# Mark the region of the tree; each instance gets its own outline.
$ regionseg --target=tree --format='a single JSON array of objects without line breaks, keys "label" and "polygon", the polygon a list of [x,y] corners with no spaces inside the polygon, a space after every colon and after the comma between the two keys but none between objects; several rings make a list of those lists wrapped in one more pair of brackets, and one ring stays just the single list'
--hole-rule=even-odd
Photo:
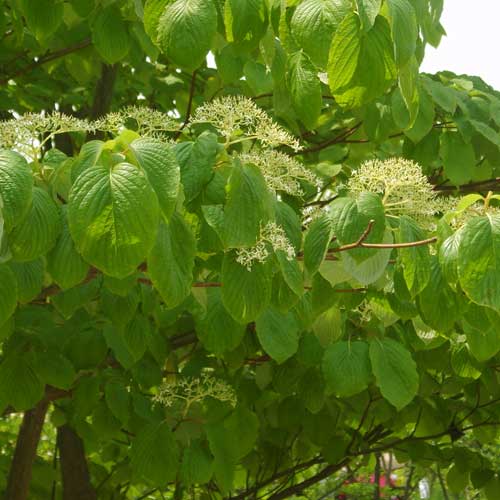
[{"label": "tree", "polygon": [[[410,499],[416,481],[430,470],[457,493],[470,486],[488,498],[498,498],[500,481],[490,449],[480,445],[495,441],[500,423],[499,355],[500,347],[500,194],[500,94],[476,77],[418,74],[427,43],[437,47],[442,33],[440,0],[202,0],[93,1],[2,0],[0,14],[0,104],[0,340],[1,482],[5,499],[81,498],[272,499],[327,496],[361,469],[376,478],[373,496],[379,498],[384,455],[407,465],[402,491]],[[217,65],[206,65],[209,51]]]}]

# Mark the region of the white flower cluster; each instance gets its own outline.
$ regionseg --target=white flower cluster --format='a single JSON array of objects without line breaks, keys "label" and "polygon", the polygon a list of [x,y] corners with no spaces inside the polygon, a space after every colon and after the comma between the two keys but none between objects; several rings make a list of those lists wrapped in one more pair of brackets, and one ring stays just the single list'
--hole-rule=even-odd
[{"label": "white flower cluster", "polygon": [[255,245],[249,248],[242,248],[237,250],[237,256],[236,261],[250,271],[254,262],[265,262],[269,256],[268,244],[272,247],[274,252],[281,251],[285,253],[287,259],[291,260],[295,258],[295,250],[288,239],[283,228],[274,222],[269,222],[261,231],[259,239]]},{"label": "white flower cluster", "polygon": [[299,180],[305,181],[311,184],[317,188],[321,187],[321,181],[315,174],[304,165],[288,155],[277,151],[268,149],[256,152],[243,153],[239,157],[243,163],[254,163],[261,171],[269,188],[275,191],[282,191],[294,196],[301,196],[304,194],[300,185]]},{"label": "white flower cluster", "polygon": [[354,172],[347,183],[348,189],[355,195],[366,191],[381,194],[386,213],[393,216],[408,215],[414,218],[424,226],[432,227],[433,216],[443,211],[443,199],[439,198],[418,164],[410,160],[399,158],[392,158],[385,160],[371,160],[364,163]]},{"label": "white flower cluster", "polygon": [[127,127],[127,126],[132,119],[137,127],[137,132],[144,137],[156,137],[160,136],[165,132],[174,131],[179,129],[179,123],[165,113],[160,111],[141,106],[128,106],[117,112],[112,112],[94,122],[95,128],[101,131],[118,132]]},{"label": "white flower cluster", "polygon": [[174,380],[168,381],[159,386],[157,394],[153,396],[153,402],[168,407],[173,406],[175,402],[180,402],[183,406],[183,415],[186,415],[191,405],[200,402],[209,397],[216,399],[223,402],[229,402],[232,406],[236,406],[237,400],[234,389],[229,384],[222,380],[215,377],[208,373],[204,373],[199,377],[189,377],[178,380]]},{"label": "white flower cluster", "polygon": [[251,99],[241,96],[226,96],[202,105],[196,109],[190,121],[192,123],[208,123],[213,125],[225,139],[227,143],[244,139],[258,139],[265,147],[275,147],[281,145],[287,145],[296,151],[300,150],[300,146],[296,138],[272,120],[265,111],[258,107]]},{"label": "white flower cluster", "polygon": [[33,149],[37,149],[42,142],[50,141],[55,135],[70,132],[91,132],[95,130],[95,125],[91,122],[58,112],[54,112],[49,114],[43,113],[27,113],[17,118],[8,120],[0,121],[0,146],[7,148],[12,148],[17,149],[23,152],[31,153]]}]

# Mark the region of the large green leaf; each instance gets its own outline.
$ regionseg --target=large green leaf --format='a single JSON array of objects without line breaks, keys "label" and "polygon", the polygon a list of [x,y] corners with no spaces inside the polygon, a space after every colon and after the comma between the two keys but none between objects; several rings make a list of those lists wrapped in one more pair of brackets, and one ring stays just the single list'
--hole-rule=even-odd
[{"label": "large green leaf", "polygon": [[[430,257],[428,246],[417,246],[413,247],[405,248],[399,250],[399,255],[403,268],[404,277],[410,292],[415,295],[421,292],[427,285],[429,281],[431,272]],[[400,228],[398,241],[401,243],[407,243],[419,241],[425,239],[425,234],[412,219],[403,215],[400,219]]]},{"label": "large green leaf", "polygon": [[0,264],[0,326],[4,325],[16,309],[18,296],[17,281],[15,274],[7,264]]},{"label": "large green leaf", "polygon": [[122,163],[115,166],[110,170],[102,167],[91,167],[79,176],[70,193],[68,216],[70,231],[79,252],[87,261],[107,274],[120,278],[132,273],[145,258],[155,242],[159,218],[159,210],[157,198],[142,172],[133,165]]},{"label": "large green leaf", "polygon": [[445,174],[452,184],[459,186],[468,182],[473,178],[476,165],[475,153],[472,144],[466,143],[459,132],[451,132],[447,131],[441,135],[441,144],[440,153],[443,163]]},{"label": "large green leaf", "polygon": [[0,208],[4,221],[6,231],[9,231],[22,220],[29,210],[32,200],[32,191],[33,179],[30,167],[23,156],[15,152],[7,150],[0,149],[0,197],[2,201],[0,204]]},{"label": "large green leaf", "polygon": [[130,150],[133,152],[138,164],[144,171],[151,186],[157,195],[160,207],[165,217],[169,218],[172,214],[174,210],[179,190],[180,176],[180,171],[175,154],[171,146],[159,140],[145,138],[133,141],[129,146]]},{"label": "large green leaf", "polygon": [[258,338],[265,352],[279,364],[285,361],[297,352],[299,336],[298,325],[292,313],[283,313],[273,308],[269,308],[259,316],[256,322],[256,330]]},{"label": "large green leaf", "polygon": [[269,303],[271,296],[271,275],[269,267],[266,263],[254,263],[250,271],[245,267],[236,262],[235,257],[233,253],[229,253],[224,256],[221,275],[222,283],[222,300],[225,307],[235,320],[241,323],[247,323],[254,320],[259,316]]},{"label": "large green leaf", "polygon": [[308,272],[312,276],[317,272],[325,256],[333,234],[332,224],[330,218],[325,215],[314,220],[311,223],[306,234],[304,242],[304,264]]},{"label": "large green leaf", "polygon": [[159,20],[158,27],[158,43],[168,59],[185,70],[194,71],[203,63],[208,52],[217,29],[217,12],[213,2],[204,0],[176,0],[167,4]]},{"label": "large green leaf", "polygon": [[131,38],[128,33],[126,24],[117,5],[111,5],[103,9],[98,11],[97,15],[92,24],[92,40],[94,45],[101,56],[108,64],[112,64],[116,63],[125,57],[129,51]]},{"label": "large green leaf", "polygon": [[217,153],[217,136],[209,132],[204,132],[193,142],[186,141],[179,144],[175,147],[176,157],[180,165],[181,173],[181,179],[184,189],[184,193],[188,202],[197,197],[203,188],[212,178],[214,174],[213,169]]},{"label": "large green leaf", "polygon": [[180,472],[180,477],[184,485],[203,484],[209,482],[213,474],[214,468],[214,460],[209,451],[198,439],[190,443],[189,447],[185,448],[184,450]]},{"label": "large green leaf", "polygon": [[178,446],[170,429],[166,421],[159,423],[150,423],[145,425],[138,433],[132,442],[131,453],[131,465],[134,475],[148,479],[153,485],[163,487],[169,482],[175,479],[177,473],[179,454]]},{"label": "large green leaf", "polygon": [[384,398],[386,399],[399,410],[406,406],[413,400],[417,393],[419,384],[419,377],[417,372],[416,365],[410,353],[399,343],[389,338],[384,338],[380,340],[377,339],[371,342],[369,351],[370,359],[377,384]]},{"label": "large green leaf", "polygon": [[40,188],[34,188],[31,208],[24,218],[13,230],[9,236],[10,249],[15,260],[24,262],[34,260],[48,252],[55,244],[58,236],[61,229],[60,216],[58,208],[46,191]]},{"label": "large green leaf", "polygon": [[70,288],[82,282],[88,274],[89,266],[83,259],[76,249],[68,227],[66,206],[61,212],[62,226],[62,231],[54,247],[47,256],[47,269],[54,280],[62,289]]},{"label": "large green leaf", "polygon": [[32,408],[43,396],[44,385],[35,370],[34,361],[29,353],[17,354],[12,353],[3,360],[0,364],[0,409],[4,410],[7,405],[11,405],[16,411],[22,411]]},{"label": "large green leaf", "polygon": [[389,25],[385,18],[378,16],[375,21],[373,28],[366,32],[361,30],[359,18],[355,13],[346,16],[338,28],[332,42],[329,55],[328,66],[328,73],[329,85],[332,93],[339,105],[345,108],[354,108],[359,107],[382,95],[396,78],[396,71]]},{"label": "large green leaf", "polygon": [[455,322],[460,314],[460,307],[455,294],[445,280],[436,256],[431,256],[431,274],[428,284],[418,297],[418,303],[422,319],[432,328],[440,332],[445,332],[453,328]]},{"label": "large green leaf", "polygon": [[190,294],[193,277],[193,270],[196,251],[196,243],[194,235],[190,227],[180,215],[175,213],[168,224],[161,222],[156,242],[148,256],[148,272],[154,285],[158,290],[168,307],[174,307],[182,302]]},{"label": "large green leaf", "polygon": [[468,221],[462,229],[458,247],[458,275],[461,287],[470,299],[478,304],[500,310],[500,215],[487,215],[480,217],[476,217]]},{"label": "large green leaf", "polygon": [[298,5],[291,20],[291,32],[298,45],[305,51],[316,65],[323,69],[326,68],[329,50],[333,36],[342,20],[351,10],[350,0],[305,0]]},{"label": "large green leaf", "polygon": [[[370,221],[373,221],[372,228],[364,242],[369,243],[380,243],[384,237],[385,229],[385,219],[384,208],[381,199],[378,195],[372,193],[364,192],[356,200],[351,198],[337,198],[330,206],[330,215],[333,229],[333,233],[340,245],[355,243],[364,233],[367,229]],[[357,248],[349,251],[350,255],[357,260],[363,260],[375,254],[374,250]]]},{"label": "large green leaf", "polygon": [[29,29],[39,41],[45,41],[56,32],[63,19],[64,6],[62,0],[21,0],[20,4],[25,19]]},{"label": "large green leaf", "polygon": [[225,308],[222,302],[221,291],[216,288],[207,290],[208,299],[206,315],[201,321],[197,330],[197,333],[205,349],[215,354],[220,355],[227,351],[232,351],[239,345],[242,340],[245,333],[245,326],[235,321]]},{"label": "large green leaf", "polygon": [[20,263],[16,262],[10,262],[10,267],[16,277],[17,283],[18,299],[20,303],[27,303],[33,300],[38,296],[42,289],[44,281],[44,265],[43,260],[40,258],[33,261]]},{"label": "large green leaf", "polygon": [[263,0],[227,0],[224,5],[224,19],[227,32],[227,39],[231,42],[241,42],[247,40],[251,37],[253,40],[261,38],[265,31],[267,18],[266,7],[266,2]]},{"label": "large green leaf", "polygon": [[387,2],[389,9],[392,36],[394,43],[395,60],[399,67],[404,66],[415,53],[417,45],[418,27],[415,9],[409,0],[388,0]]},{"label": "large green leaf", "polygon": [[304,125],[309,129],[314,129],[321,112],[322,101],[320,81],[317,75],[317,71],[307,55],[301,50],[291,55],[288,61],[289,65],[287,75],[287,82],[291,97],[291,102],[297,115]]},{"label": "large green leaf", "polygon": [[236,161],[227,185],[227,200],[224,211],[224,242],[227,248],[236,247],[251,246],[255,244],[260,235],[261,228],[272,218],[274,210],[274,201],[259,168],[252,164],[242,165]]},{"label": "large green leaf", "polygon": [[368,345],[366,342],[356,341],[354,342],[342,341],[330,345],[325,351],[322,366],[324,376],[329,390],[341,397],[348,397],[358,393],[366,389],[370,381],[371,377],[370,359],[368,353]]},{"label": "large green leaf", "polygon": [[356,0],[356,4],[358,13],[363,29],[367,30],[371,29],[373,25],[380,10],[382,1],[380,0]]}]

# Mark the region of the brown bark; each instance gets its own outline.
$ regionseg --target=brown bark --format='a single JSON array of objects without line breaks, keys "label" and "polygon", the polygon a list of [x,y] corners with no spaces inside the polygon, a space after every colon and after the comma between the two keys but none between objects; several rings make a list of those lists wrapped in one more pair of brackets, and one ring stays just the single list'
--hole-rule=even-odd
[{"label": "brown bark", "polygon": [[83,442],[73,429],[67,425],[63,425],[57,429],[57,442],[59,450],[61,471],[63,487],[63,500],[97,500],[96,492],[91,482],[84,450]]},{"label": "brown bark", "polygon": [[9,473],[6,491],[5,492],[5,500],[26,500],[28,497],[33,465],[36,455],[36,453],[49,403],[48,399],[44,399],[37,404],[34,408],[25,412],[22,423],[20,427],[17,439],[16,446]]}]

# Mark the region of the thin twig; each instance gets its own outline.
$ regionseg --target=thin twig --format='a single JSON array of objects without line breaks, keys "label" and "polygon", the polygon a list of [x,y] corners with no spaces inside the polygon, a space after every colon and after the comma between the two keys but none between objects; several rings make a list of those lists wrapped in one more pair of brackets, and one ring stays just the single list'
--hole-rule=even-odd
[{"label": "thin twig", "polygon": [[44,55],[40,57],[35,61],[14,72],[14,73],[0,80],[0,85],[4,85],[10,80],[23,75],[30,72],[34,69],[46,63],[65,56],[69,54],[77,51],[87,47],[91,44],[91,40],[92,39],[88,38],[72,46],[64,48],[54,52],[49,52]]},{"label": "thin twig", "polygon": [[181,135],[182,131],[188,124],[191,116],[192,106],[194,95],[196,83],[196,79],[197,69],[192,74],[191,79],[189,95],[187,106],[185,119],[177,132],[174,137],[176,140]]}]

